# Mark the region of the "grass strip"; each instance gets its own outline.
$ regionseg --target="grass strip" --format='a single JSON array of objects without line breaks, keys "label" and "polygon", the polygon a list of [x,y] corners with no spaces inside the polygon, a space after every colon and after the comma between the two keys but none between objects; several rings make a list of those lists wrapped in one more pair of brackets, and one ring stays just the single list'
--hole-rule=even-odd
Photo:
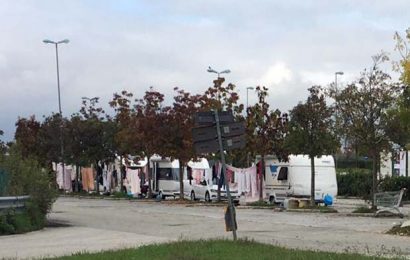
[{"label": "grass strip", "polygon": [[194,259],[203,260],[210,259],[214,260],[221,259],[281,259],[279,260],[294,259],[336,260],[343,259],[384,259],[380,258],[367,256],[356,254],[319,252],[302,250],[288,249],[276,246],[256,242],[248,240],[240,240],[235,242],[228,240],[201,240],[197,241],[180,241],[169,243],[143,246],[135,249],[126,249],[114,251],[108,251],[97,253],[80,253],[70,256],[57,258],[70,260],[79,259],[156,259],[160,260],[189,259]]}]

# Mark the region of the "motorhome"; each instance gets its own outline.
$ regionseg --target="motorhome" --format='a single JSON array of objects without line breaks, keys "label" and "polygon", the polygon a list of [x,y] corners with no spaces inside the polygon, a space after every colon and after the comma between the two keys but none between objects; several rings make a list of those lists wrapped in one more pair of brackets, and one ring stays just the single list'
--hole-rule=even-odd
[{"label": "motorhome", "polygon": [[[281,203],[288,197],[310,197],[311,191],[311,165],[309,156],[305,155],[289,155],[289,162],[279,162],[277,158],[273,156],[265,156],[265,188],[266,198],[273,203]],[[323,201],[324,196],[328,194],[334,197],[337,195],[337,185],[335,165],[334,160],[332,156],[323,155],[323,156],[314,158],[315,168],[315,201]]]},{"label": "motorhome", "polygon": [[150,165],[152,173],[153,173],[152,186],[153,193],[157,195],[159,198],[164,199],[169,196],[174,197],[178,196],[180,191],[179,174],[179,169],[180,167],[179,160],[171,160],[168,158],[163,158],[159,156],[152,156],[150,160]]}]

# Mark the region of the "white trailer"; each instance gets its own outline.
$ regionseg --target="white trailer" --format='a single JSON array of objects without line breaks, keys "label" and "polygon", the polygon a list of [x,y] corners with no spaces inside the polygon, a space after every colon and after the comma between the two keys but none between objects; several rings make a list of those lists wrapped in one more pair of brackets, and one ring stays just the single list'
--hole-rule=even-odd
[{"label": "white trailer", "polygon": [[167,158],[163,158],[159,156],[153,156],[150,160],[150,166],[153,173],[153,180],[152,187],[153,193],[163,199],[168,196],[174,197],[178,195],[180,191],[179,176],[179,169],[180,167],[179,160],[171,160]]},{"label": "white trailer", "polygon": [[[296,197],[305,198],[310,197],[311,191],[311,165],[309,156],[305,155],[289,155],[289,162],[279,162],[275,156],[265,156],[265,189],[266,197],[270,202],[281,203],[288,197]],[[335,165],[334,160],[332,156],[323,155],[319,158],[315,156],[315,200],[319,201],[323,201],[324,196],[328,194],[334,198],[337,194],[337,185]]]}]

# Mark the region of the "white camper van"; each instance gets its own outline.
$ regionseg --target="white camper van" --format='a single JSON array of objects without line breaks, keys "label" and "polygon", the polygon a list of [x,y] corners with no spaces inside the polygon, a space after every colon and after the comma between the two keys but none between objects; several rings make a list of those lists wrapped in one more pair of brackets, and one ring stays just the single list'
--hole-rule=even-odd
[{"label": "white camper van", "polygon": [[158,196],[163,199],[168,196],[174,197],[178,195],[180,191],[179,176],[179,169],[180,165],[178,160],[165,159],[158,156],[152,156],[150,162],[151,169],[153,173],[153,181],[152,185],[154,193]]},{"label": "white camper van", "polygon": [[[306,155],[289,155],[289,162],[279,162],[276,157],[270,156],[265,156],[265,171],[266,177],[265,185],[266,197],[271,202],[282,203],[286,197],[310,197],[311,187],[311,169],[310,158]],[[322,201],[325,195],[329,194],[334,198],[337,194],[337,185],[335,165],[333,157],[324,155],[319,158],[315,156],[315,200]]]}]

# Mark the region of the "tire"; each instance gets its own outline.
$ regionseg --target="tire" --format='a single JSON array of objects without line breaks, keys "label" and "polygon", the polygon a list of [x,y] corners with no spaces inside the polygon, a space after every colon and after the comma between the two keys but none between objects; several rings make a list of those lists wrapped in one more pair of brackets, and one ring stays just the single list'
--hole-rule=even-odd
[{"label": "tire", "polygon": [[191,199],[191,201],[195,201],[196,200],[194,191],[191,191],[190,197]]},{"label": "tire", "polygon": [[162,192],[163,191],[159,191],[159,192],[157,196],[159,200],[164,200],[165,198],[165,197]]},{"label": "tire", "polygon": [[207,191],[205,194],[205,202],[211,202],[211,200],[209,192]]}]

